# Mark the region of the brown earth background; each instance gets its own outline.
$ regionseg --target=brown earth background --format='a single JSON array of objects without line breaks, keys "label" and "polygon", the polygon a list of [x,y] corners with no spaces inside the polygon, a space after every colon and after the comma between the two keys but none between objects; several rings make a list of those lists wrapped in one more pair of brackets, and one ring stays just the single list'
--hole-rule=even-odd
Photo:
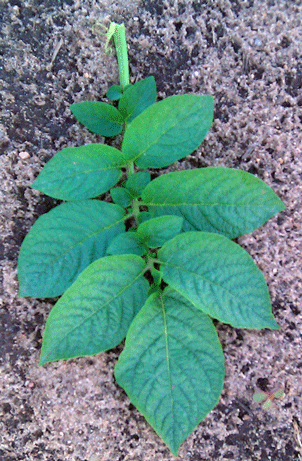
[{"label": "brown earth background", "polygon": [[[19,298],[16,266],[19,249],[23,239],[37,218],[59,203],[28,187],[46,162],[61,148],[103,141],[78,124],[69,110],[70,103],[86,100],[103,100],[108,86],[118,82],[117,58],[104,52],[105,37],[98,34],[94,26],[98,19],[108,25],[111,20],[126,23],[131,81],[154,74],[160,98],[182,93],[211,94],[215,97],[214,123],[207,138],[195,153],[174,165],[173,169],[225,166],[248,171],[265,181],[285,203],[286,209],[252,234],[239,239],[241,245],[251,254],[266,277],[280,331],[252,331],[234,328],[218,323],[217,328],[226,356],[226,376],[223,394],[217,406],[182,445],[177,459],[188,461],[232,460],[241,461],[298,461],[302,459],[302,338],[301,289],[302,215],[302,1],[218,0],[157,1],[31,0],[0,0],[0,175],[1,238],[0,383],[0,460],[103,461],[171,461],[175,459],[114,380],[113,369],[122,346],[97,356],[49,364],[41,369],[37,366],[45,322],[55,300],[49,299]],[[286,395],[266,412],[251,399],[256,389],[269,390],[281,386]]]}]

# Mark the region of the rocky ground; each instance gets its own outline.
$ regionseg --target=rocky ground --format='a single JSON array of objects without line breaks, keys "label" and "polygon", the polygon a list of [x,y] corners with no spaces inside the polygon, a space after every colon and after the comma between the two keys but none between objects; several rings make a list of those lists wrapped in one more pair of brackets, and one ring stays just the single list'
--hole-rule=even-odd
[{"label": "rocky ground", "polygon": [[[0,460],[97,461],[171,461],[175,459],[114,381],[113,368],[122,346],[97,356],[49,364],[42,368],[38,367],[39,350],[46,318],[55,300],[49,299],[19,298],[16,266],[20,244],[35,220],[59,203],[28,187],[46,162],[61,148],[102,141],[78,124],[69,110],[70,103],[86,100],[103,100],[108,86],[119,81],[115,56],[104,54],[105,39],[95,21],[126,23],[131,81],[154,74],[160,99],[176,93],[212,94],[215,99],[215,115],[212,129],[200,148],[192,156],[175,164],[176,169],[225,166],[249,171],[265,181],[283,199],[286,209],[252,234],[239,239],[241,244],[253,257],[265,275],[271,295],[274,313],[281,331],[259,331],[239,330],[218,323],[217,328],[226,355],[226,378],[223,394],[217,406],[182,445],[178,459],[186,461],[234,460],[239,461],[300,461],[302,457],[302,315],[301,311],[302,195],[302,6],[301,0],[189,0],[143,1],[131,0],[0,0],[0,205],[1,209],[0,412]],[[268,390],[283,387],[285,397],[265,411],[251,399],[256,389]]]}]

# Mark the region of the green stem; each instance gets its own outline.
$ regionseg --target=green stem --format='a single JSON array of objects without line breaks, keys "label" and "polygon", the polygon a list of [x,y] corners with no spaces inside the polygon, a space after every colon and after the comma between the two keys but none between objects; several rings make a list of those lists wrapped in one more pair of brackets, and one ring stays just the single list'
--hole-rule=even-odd
[{"label": "green stem", "polygon": [[140,212],[140,207],[139,209],[140,203],[137,199],[134,199],[132,203],[132,208],[133,214],[135,218],[135,221],[137,221],[137,218]]},{"label": "green stem", "polygon": [[120,82],[123,92],[130,82],[129,79],[129,70],[128,57],[124,23],[123,23],[117,27],[116,33],[114,37],[117,53],[117,57],[119,69]]},{"label": "green stem", "polygon": [[106,49],[111,38],[113,36],[115,45],[117,57],[119,71],[120,85],[123,92],[129,84],[129,72],[128,57],[124,23],[119,24],[112,22],[110,25],[107,35],[106,47],[104,48]]},{"label": "green stem", "polygon": [[135,170],[134,169],[134,162],[130,162],[127,166],[127,178],[134,174]]}]

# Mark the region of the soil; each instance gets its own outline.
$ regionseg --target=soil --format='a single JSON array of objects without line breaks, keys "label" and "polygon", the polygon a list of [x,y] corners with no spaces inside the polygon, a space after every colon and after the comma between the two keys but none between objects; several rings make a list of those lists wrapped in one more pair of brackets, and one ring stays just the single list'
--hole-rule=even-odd
[{"label": "soil", "polygon": [[[251,172],[266,182],[284,202],[286,209],[252,234],[240,238],[239,242],[252,256],[265,275],[271,295],[274,314],[281,331],[254,331],[238,329],[218,323],[217,328],[226,356],[226,378],[222,397],[216,407],[181,446],[178,459],[186,461],[234,460],[239,461],[298,461],[302,459],[302,315],[301,311],[302,275],[301,263],[302,243],[302,2],[298,0],[167,0],[163,1],[137,0],[0,0],[0,171],[1,177],[0,204],[1,209],[0,412],[0,460],[97,461],[169,461],[176,460],[114,380],[113,369],[122,346],[97,356],[53,363],[39,369],[38,359],[45,322],[55,299],[19,298],[16,266],[20,245],[36,219],[59,203],[28,187],[46,162],[61,148],[104,141],[78,124],[69,110],[70,103],[86,100],[103,100],[108,86],[118,82],[117,58],[104,52],[105,37],[95,23],[126,22],[131,81],[154,74],[160,99],[180,93],[211,94],[215,97],[215,117],[210,133],[199,149],[187,158],[175,164],[174,169],[226,166]],[[251,398],[258,387],[266,391],[282,387],[286,394],[266,411]]]}]

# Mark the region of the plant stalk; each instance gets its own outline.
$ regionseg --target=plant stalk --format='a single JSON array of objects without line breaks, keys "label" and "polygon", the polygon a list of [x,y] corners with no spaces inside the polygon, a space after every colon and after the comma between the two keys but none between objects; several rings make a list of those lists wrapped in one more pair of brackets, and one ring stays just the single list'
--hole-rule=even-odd
[{"label": "plant stalk", "polygon": [[140,212],[140,207],[139,209],[140,204],[138,200],[136,199],[134,199],[132,203],[132,209],[135,220],[137,223],[137,218]]},{"label": "plant stalk", "polygon": [[106,49],[112,36],[113,37],[115,45],[117,57],[119,71],[120,85],[123,92],[130,83],[129,78],[129,72],[128,57],[126,39],[125,31],[125,27],[124,23],[119,24],[112,22],[110,26],[107,34]]}]

